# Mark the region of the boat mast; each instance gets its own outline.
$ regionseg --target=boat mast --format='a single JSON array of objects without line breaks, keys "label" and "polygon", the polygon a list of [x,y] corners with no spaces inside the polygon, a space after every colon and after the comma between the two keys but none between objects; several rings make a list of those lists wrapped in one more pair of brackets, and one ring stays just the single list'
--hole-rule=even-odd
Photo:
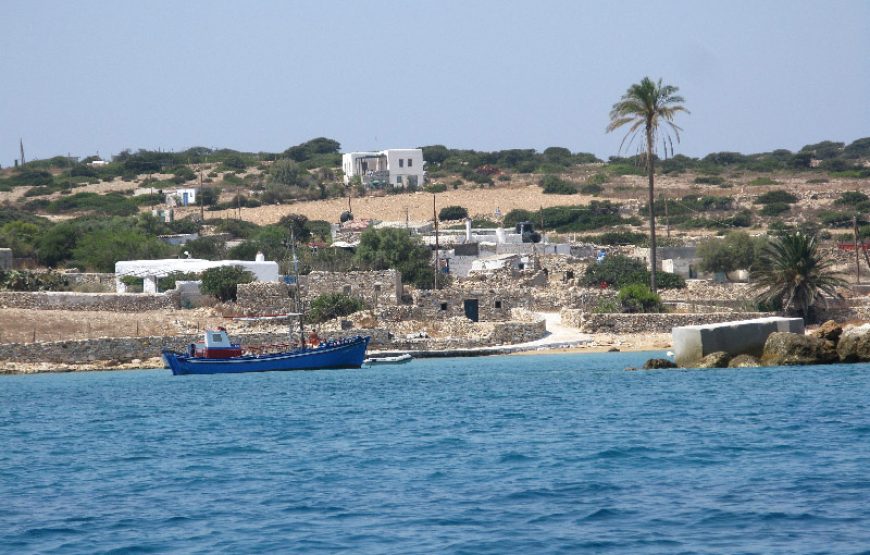
[{"label": "boat mast", "polygon": [[291,228],[291,248],[294,274],[295,278],[295,306],[299,321],[300,344],[304,348],[306,345],[304,331],[304,309],[303,302],[301,298],[301,289],[299,279],[299,267],[296,251],[295,231]]}]

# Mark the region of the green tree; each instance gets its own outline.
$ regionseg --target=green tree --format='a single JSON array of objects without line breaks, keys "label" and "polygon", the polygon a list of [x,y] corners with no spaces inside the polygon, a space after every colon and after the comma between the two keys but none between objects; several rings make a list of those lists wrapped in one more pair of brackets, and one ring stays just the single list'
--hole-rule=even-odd
[{"label": "green tree", "polygon": [[[368,229],[361,235],[360,244],[357,249],[356,258],[358,262],[375,270],[394,269],[401,273],[403,281],[410,283],[421,289],[428,289],[434,286],[434,268],[430,249],[420,243],[417,239],[410,237],[405,230],[393,228],[384,229]],[[439,278],[439,285],[448,280]]]},{"label": "green tree", "polygon": [[698,246],[697,255],[701,260],[700,269],[707,272],[726,273],[742,269],[752,270],[763,248],[766,244],[766,240],[762,238],[752,238],[748,233],[741,231],[731,231],[723,239],[711,238],[704,241]]},{"label": "green tree", "polygon": [[787,313],[795,313],[809,321],[814,320],[816,303],[825,303],[824,295],[840,297],[836,288],[846,285],[834,269],[834,260],[821,254],[816,236],[798,233],[784,235],[772,241],[764,251],[761,269],[754,273],[752,278],[756,289],[760,291],[757,297],[758,302],[770,305],[780,304]]},{"label": "green tree", "polygon": [[[646,269],[646,265],[640,260],[621,255],[609,255],[601,262],[588,266],[582,279],[585,286],[613,286],[621,288],[627,285],[636,284],[644,284],[648,282],[650,272]],[[685,279],[678,275],[666,272],[659,272],[661,288],[685,288]]]},{"label": "green tree", "polygon": [[221,266],[205,270],[202,274],[201,290],[205,293],[215,296],[220,301],[225,302],[230,300],[235,301],[237,298],[237,288],[238,284],[249,283],[255,280],[253,274],[239,266]]},{"label": "green tree", "polygon": [[77,242],[72,252],[73,260],[90,270],[100,272],[113,272],[116,262],[120,260],[155,259],[169,255],[170,247],[156,238],[147,236],[133,229],[113,226],[101,228],[83,235]]},{"label": "green tree", "polygon": [[466,208],[459,206],[446,206],[439,211],[438,217],[440,221],[451,220],[461,220],[468,217],[468,212]]},{"label": "green tree", "polygon": [[637,283],[624,286],[619,290],[618,299],[623,312],[628,313],[657,313],[664,312],[664,306],[659,295],[652,292],[646,284]]},{"label": "green tree", "polygon": [[689,111],[682,105],[685,99],[677,94],[679,88],[669,85],[662,85],[661,79],[656,83],[646,76],[640,83],[631,85],[619,101],[612,106],[607,132],[629,125],[628,131],[621,144],[620,151],[628,138],[630,144],[642,132],[645,137],[645,144],[642,149],[648,176],[649,212],[650,241],[652,270],[650,274],[650,289],[656,293],[656,248],[654,192],[655,155],[660,138],[666,156],[669,149],[673,155],[671,132],[678,143],[681,129],[673,121],[677,113]]}]

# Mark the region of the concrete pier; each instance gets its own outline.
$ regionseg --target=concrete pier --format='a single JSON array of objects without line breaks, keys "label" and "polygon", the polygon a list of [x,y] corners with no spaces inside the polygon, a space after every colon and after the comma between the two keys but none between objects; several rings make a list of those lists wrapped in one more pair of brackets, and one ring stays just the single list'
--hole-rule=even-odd
[{"label": "concrete pier", "polygon": [[740,354],[761,355],[766,340],[772,332],[804,333],[804,324],[802,318],[769,317],[758,319],[679,327],[672,328],[672,340],[676,363],[681,366],[688,367],[710,353],[723,351],[733,356]]}]

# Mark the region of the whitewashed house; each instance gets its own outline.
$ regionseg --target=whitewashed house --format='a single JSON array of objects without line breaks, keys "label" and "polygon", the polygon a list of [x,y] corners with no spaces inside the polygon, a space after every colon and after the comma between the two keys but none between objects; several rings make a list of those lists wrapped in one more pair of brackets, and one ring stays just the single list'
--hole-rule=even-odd
[{"label": "whitewashed house", "polygon": [[383,187],[390,183],[393,187],[404,188],[410,186],[419,186],[423,184],[424,176],[424,163],[422,149],[389,149],[381,151],[344,153],[342,157],[342,166],[345,184],[349,184],[353,178],[359,177],[363,185],[373,187]]},{"label": "whitewashed house", "polygon": [[196,204],[197,194],[197,188],[179,188],[177,189],[166,193],[166,203],[170,206],[187,206]]}]

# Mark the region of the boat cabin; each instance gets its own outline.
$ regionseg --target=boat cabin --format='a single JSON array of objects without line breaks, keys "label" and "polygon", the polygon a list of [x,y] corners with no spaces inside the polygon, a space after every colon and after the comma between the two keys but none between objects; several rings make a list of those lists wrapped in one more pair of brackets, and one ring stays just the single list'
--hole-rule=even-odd
[{"label": "boat cabin", "polygon": [[234,357],[242,355],[242,350],[240,344],[231,344],[227,331],[223,328],[219,328],[215,330],[207,330],[204,334],[204,340],[190,345],[191,356],[213,359],[217,359]]}]

